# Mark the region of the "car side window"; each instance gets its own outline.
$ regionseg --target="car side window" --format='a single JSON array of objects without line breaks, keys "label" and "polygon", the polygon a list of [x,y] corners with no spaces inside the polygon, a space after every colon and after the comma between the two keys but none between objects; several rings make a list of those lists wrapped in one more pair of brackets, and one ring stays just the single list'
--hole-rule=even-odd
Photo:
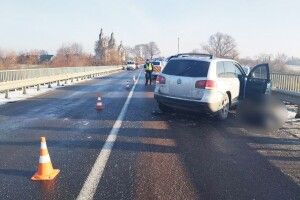
[{"label": "car side window", "polygon": [[234,63],[235,69],[235,73],[237,77],[243,75],[243,74],[240,69],[240,66],[236,63]]},{"label": "car side window", "polygon": [[235,71],[235,67],[232,62],[228,61],[226,61],[225,63],[224,61],[225,74],[227,75],[224,75],[228,78],[230,78],[237,77],[235,73],[236,73]]},{"label": "car side window", "polygon": [[267,68],[263,66],[259,67],[256,69],[251,73],[251,77],[259,79],[264,79],[265,81],[268,77],[268,75]]},{"label": "car side window", "polygon": [[224,62],[217,62],[217,68],[216,69],[217,77],[221,78],[226,77],[224,66]]}]

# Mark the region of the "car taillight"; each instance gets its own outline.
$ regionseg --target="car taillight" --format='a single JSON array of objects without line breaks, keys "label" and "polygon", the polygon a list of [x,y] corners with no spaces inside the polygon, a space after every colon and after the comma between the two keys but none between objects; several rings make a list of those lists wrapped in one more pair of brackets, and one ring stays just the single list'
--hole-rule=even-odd
[{"label": "car taillight", "polygon": [[156,81],[156,83],[161,84],[165,84],[166,82],[166,78],[164,76],[158,75]]},{"label": "car taillight", "polygon": [[204,89],[212,89],[216,88],[216,82],[212,80],[198,80],[200,81],[196,81],[195,86],[195,88]]}]

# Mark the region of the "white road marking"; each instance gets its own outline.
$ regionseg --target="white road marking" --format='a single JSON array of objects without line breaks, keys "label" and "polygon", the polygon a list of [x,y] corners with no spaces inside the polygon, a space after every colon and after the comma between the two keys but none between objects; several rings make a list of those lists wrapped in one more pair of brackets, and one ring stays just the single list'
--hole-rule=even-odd
[{"label": "white road marking", "polygon": [[[116,140],[119,130],[121,126],[126,113],[134,91],[136,86],[137,82],[136,82],[129,93],[129,94],[123,107],[109,135],[92,168],[77,198],[77,200],[92,200],[95,193],[101,178],[106,165],[112,150],[114,143]],[[139,79],[141,74],[141,70],[140,72],[137,79],[138,81]]]}]

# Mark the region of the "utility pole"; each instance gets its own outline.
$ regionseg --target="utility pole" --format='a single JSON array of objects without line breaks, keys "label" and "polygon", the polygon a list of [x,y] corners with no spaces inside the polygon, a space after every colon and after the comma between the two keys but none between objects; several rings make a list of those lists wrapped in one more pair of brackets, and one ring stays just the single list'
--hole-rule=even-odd
[{"label": "utility pole", "polygon": [[177,49],[178,47],[178,55],[180,51],[180,38],[178,37],[177,39],[178,39],[177,43],[178,41]]}]

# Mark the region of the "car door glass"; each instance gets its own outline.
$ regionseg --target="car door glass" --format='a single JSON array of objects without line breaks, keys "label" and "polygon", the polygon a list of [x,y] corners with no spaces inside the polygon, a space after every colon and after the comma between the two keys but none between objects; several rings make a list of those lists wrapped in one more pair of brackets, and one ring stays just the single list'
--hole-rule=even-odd
[{"label": "car door glass", "polygon": [[250,77],[258,79],[264,79],[264,80],[268,79],[268,72],[266,66],[263,65],[258,67],[253,71],[251,72]]},{"label": "car door glass", "polygon": [[217,77],[221,78],[225,77],[225,73],[224,64],[223,62],[217,62]]},{"label": "car door glass", "polygon": [[235,73],[235,67],[232,62],[228,61],[224,62],[225,73],[227,78],[232,78],[237,77]]},{"label": "car door glass", "polygon": [[234,63],[235,69],[235,73],[237,77],[243,75],[238,65],[239,64]]}]

